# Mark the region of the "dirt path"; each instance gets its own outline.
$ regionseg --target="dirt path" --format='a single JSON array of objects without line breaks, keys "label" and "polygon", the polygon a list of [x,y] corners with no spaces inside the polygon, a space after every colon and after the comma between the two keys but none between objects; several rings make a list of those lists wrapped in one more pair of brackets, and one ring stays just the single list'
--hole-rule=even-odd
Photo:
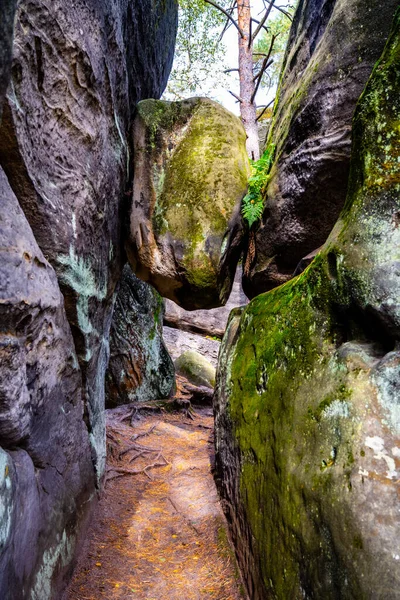
[{"label": "dirt path", "polygon": [[[213,417],[210,409],[201,409],[192,423],[181,414],[148,416],[136,423],[133,429],[127,424],[117,424],[114,411],[109,429],[114,456],[108,464],[130,469],[141,470],[153,462],[165,464],[148,469],[145,473],[116,478],[109,481],[78,568],[65,600],[239,600],[243,597],[234,557],[227,539],[226,525],[219,503],[210,467],[210,457],[213,451]],[[145,433],[152,428],[151,434],[133,440],[137,447],[124,455],[122,461],[117,461],[115,447],[118,453],[132,444],[132,436]],[[130,459],[139,454],[138,445],[155,450],[136,457],[130,464]]]}]

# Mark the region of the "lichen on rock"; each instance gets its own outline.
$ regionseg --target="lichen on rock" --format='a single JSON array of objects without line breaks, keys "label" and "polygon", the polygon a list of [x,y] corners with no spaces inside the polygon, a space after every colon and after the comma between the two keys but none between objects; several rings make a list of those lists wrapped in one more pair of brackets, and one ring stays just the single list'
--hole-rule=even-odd
[{"label": "lichen on rock", "polygon": [[174,387],[175,372],[173,363],[162,338],[164,307],[162,298],[151,286],[140,280],[133,274],[129,265],[125,265],[116,300],[110,336],[110,359],[106,375],[106,404],[107,408],[136,401],[139,402],[167,398]]},{"label": "lichen on rock", "polygon": [[150,282],[161,294],[187,309],[210,308],[224,304],[229,294],[241,248],[241,232],[240,203],[246,191],[249,165],[245,147],[245,133],[239,119],[214,102],[204,98],[194,98],[180,102],[167,102],[148,100],[139,103],[134,126],[134,183],[130,227],[130,238],[126,247],[133,270],[143,279]]}]

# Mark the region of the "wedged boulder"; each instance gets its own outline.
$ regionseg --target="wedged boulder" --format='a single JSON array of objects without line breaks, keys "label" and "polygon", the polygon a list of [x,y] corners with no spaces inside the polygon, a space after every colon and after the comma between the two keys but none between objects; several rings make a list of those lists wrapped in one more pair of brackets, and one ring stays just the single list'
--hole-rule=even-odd
[{"label": "wedged boulder", "polygon": [[122,269],[122,217],[130,173],[128,132],[136,102],[144,97],[160,95],[166,83],[172,61],[177,21],[177,5],[175,0],[150,0],[107,2],[48,0],[22,0],[18,4],[12,73],[0,134],[0,161],[43,253],[56,271],[65,299],[65,305],[83,375],[84,393],[93,457],[100,481],[105,467],[104,379],[108,358],[108,339],[115,287]]},{"label": "wedged boulder", "polygon": [[348,181],[351,146],[351,122],[356,104],[388,36],[393,16],[398,4],[397,0],[301,0],[298,5],[293,22],[278,97],[267,142],[267,148],[276,155],[270,172],[265,198],[265,208],[259,229],[256,233],[255,254],[249,261],[244,279],[244,290],[250,298],[290,279],[300,260],[325,242],[345,202]]},{"label": "wedged boulder", "polygon": [[203,355],[193,350],[188,350],[175,360],[175,367],[177,373],[187,378],[188,381],[198,386],[203,386],[213,388],[215,384],[215,377],[216,369]]},{"label": "wedged boulder", "polygon": [[167,299],[165,302],[165,310],[164,323],[179,330],[199,333],[203,335],[222,338],[228,321],[230,311],[236,307],[246,304],[248,301],[243,291],[241,282],[242,276],[242,269],[238,268],[235,276],[230,295],[226,303],[223,307],[207,310],[187,311],[179,306],[174,302]]},{"label": "wedged boulder", "polygon": [[152,284],[162,296],[172,300],[187,310],[222,306],[228,299],[241,250],[242,230],[240,203],[246,191],[249,166],[245,145],[245,131],[239,119],[211,100],[204,98],[193,98],[179,102],[147,100],[138,104],[133,133],[134,165],[133,199],[130,221],[130,235],[126,248],[132,268],[140,278]]},{"label": "wedged boulder", "polygon": [[91,459],[89,435],[84,419],[81,373],[55,272],[41,252],[15,196],[9,186],[4,173],[0,168],[0,464],[0,597],[9,600],[58,598],[69,573],[76,548],[84,532],[95,491],[95,471]]},{"label": "wedged boulder", "polygon": [[2,11],[0,23],[0,121],[1,123],[2,108],[4,99],[9,82],[12,58],[12,47],[15,11],[16,11],[17,0],[3,0],[2,5]]},{"label": "wedged boulder", "polygon": [[221,351],[215,398],[217,462],[219,480],[249,596],[254,600],[269,598],[382,598],[394,600],[399,597],[400,560],[398,548],[400,455],[400,351],[400,277],[398,251],[400,244],[399,214],[400,208],[399,118],[400,108],[400,15],[398,11],[388,45],[369,82],[356,111],[350,185],[345,209],[321,253],[301,276],[253,300],[245,309],[233,311]]},{"label": "wedged boulder", "polygon": [[175,376],[174,364],[162,339],[164,307],[162,298],[151,286],[140,280],[134,275],[129,265],[125,265],[115,305],[110,335],[110,358],[106,375],[106,407],[111,408],[121,404],[167,398],[173,389]]}]

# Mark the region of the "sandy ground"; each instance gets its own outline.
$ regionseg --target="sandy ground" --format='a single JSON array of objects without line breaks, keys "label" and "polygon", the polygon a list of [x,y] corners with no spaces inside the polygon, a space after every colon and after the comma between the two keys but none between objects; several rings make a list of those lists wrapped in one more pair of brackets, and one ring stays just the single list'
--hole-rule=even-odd
[{"label": "sandy ground", "polygon": [[[213,421],[211,409],[199,409],[193,422],[181,413],[145,416],[134,422],[133,428],[125,421],[121,423],[115,410],[110,414],[108,420],[109,462],[108,481],[75,575],[64,600],[239,600],[243,597],[235,559],[227,535],[227,527],[219,502],[211,471],[213,448]],[[113,471],[112,467],[139,471],[134,474],[124,474]]]}]

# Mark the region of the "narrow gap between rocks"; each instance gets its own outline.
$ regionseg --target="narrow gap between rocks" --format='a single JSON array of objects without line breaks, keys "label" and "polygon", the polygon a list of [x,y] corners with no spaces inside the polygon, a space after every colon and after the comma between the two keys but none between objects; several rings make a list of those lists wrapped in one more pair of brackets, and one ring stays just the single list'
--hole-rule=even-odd
[{"label": "narrow gap between rocks", "polygon": [[211,407],[184,407],[173,412],[155,410],[155,405],[147,404],[148,408],[138,410],[125,406],[107,411],[107,433],[108,461],[106,486],[73,579],[63,600],[133,599],[138,600],[189,600],[194,599],[237,600],[245,597],[224,517],[213,478],[214,445],[213,441],[214,421]]}]

